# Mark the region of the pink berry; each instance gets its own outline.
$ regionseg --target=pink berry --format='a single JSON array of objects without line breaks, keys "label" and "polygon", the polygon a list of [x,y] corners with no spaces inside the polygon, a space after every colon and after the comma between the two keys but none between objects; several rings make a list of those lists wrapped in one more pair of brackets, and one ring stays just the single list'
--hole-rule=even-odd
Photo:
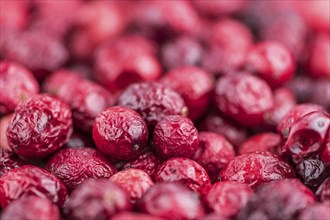
[{"label": "pink berry", "polygon": [[317,203],[311,206],[305,208],[300,214],[298,218],[298,220],[302,220],[319,219],[330,219],[330,215],[329,208],[330,203],[329,202],[326,202],[322,203]]},{"label": "pink berry", "polygon": [[316,195],[319,199],[319,200],[323,202],[328,201],[330,201],[330,177],[329,177],[325,179],[321,185],[320,185],[315,194],[316,194]]},{"label": "pink berry", "polygon": [[205,0],[201,1],[197,0],[193,0],[193,4],[195,5],[196,10],[200,11],[203,14],[213,16],[221,16],[225,15],[234,14],[243,11],[243,10],[247,4],[246,5],[247,2],[243,0],[239,0],[231,2],[232,1],[221,1]]}]

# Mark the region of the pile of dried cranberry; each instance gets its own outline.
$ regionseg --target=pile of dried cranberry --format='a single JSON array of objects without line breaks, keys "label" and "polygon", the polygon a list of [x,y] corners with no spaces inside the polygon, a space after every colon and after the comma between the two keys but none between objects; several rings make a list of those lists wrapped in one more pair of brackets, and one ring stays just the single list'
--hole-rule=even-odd
[{"label": "pile of dried cranberry", "polygon": [[330,2],[322,1],[177,0],[139,0],[107,1],[69,0],[65,1],[39,0],[0,0],[0,219],[55,220],[237,220],[330,220]]}]

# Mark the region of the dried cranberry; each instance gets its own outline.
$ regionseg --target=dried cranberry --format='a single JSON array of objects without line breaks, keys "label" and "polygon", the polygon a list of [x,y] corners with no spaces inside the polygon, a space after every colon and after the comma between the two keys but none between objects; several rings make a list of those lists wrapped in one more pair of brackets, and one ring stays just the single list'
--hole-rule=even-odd
[{"label": "dried cranberry", "polygon": [[188,189],[182,185],[178,183],[170,183],[166,182],[164,183],[157,183],[150,188],[144,195],[138,203],[138,207],[140,211],[156,216],[161,217],[167,219],[198,219],[204,215],[204,210],[202,205],[196,194]]},{"label": "dried cranberry", "polygon": [[199,132],[199,147],[195,154],[194,153],[193,159],[201,165],[207,172],[212,180],[216,179],[216,178],[220,171],[229,161],[235,157],[235,152],[233,146],[221,135],[215,133],[209,132]]},{"label": "dried cranberry", "polygon": [[281,138],[277,133],[265,132],[263,132],[250,137],[243,143],[239,149],[239,154],[243,154],[251,152],[260,151],[268,151],[275,154],[280,154]]},{"label": "dried cranberry", "polygon": [[0,177],[5,173],[10,170],[16,168],[20,167],[24,164],[22,160],[15,154],[4,149],[1,149],[0,147]]},{"label": "dried cranberry", "polygon": [[[107,178],[113,175],[116,171],[115,167],[99,152],[97,150],[89,148],[73,148],[69,149],[64,149],[55,154],[48,162],[45,167],[46,171],[47,170],[56,176],[62,181],[69,191],[71,191],[88,178],[92,178],[96,179],[102,177]],[[70,167],[70,169],[67,168]]]},{"label": "dried cranberry", "polygon": [[182,97],[178,93],[167,87],[158,83],[138,83],[130,86],[119,96],[118,100],[118,104],[132,109],[138,112],[144,119],[149,127],[153,127],[161,120],[170,115],[183,115],[187,114],[187,108]]},{"label": "dried cranberry", "polygon": [[10,122],[12,120],[13,114],[8,114],[10,115],[5,115],[4,117],[0,118],[0,149],[11,151],[11,149],[8,144],[7,134],[7,129]]},{"label": "dried cranberry", "polygon": [[198,132],[193,123],[189,118],[182,116],[176,115],[172,115],[174,116],[169,116],[157,123],[154,130],[152,143],[159,155],[164,158],[179,157],[192,157],[198,148]]},{"label": "dried cranberry", "polygon": [[0,114],[6,114],[14,111],[16,106],[20,103],[31,97],[39,92],[39,86],[36,80],[32,74],[25,68],[17,63],[6,61],[2,61],[0,64],[0,89],[1,93],[0,100]]},{"label": "dried cranberry", "polygon": [[325,203],[317,203],[311,206],[305,208],[300,214],[298,218],[298,220],[304,220],[317,219],[321,220],[322,219],[330,219],[330,215],[329,208],[330,203],[328,202],[329,203],[323,202]]},{"label": "dried cranberry", "polygon": [[131,209],[131,206],[129,201],[129,197],[125,190],[124,190],[116,184],[108,180],[104,179],[89,179],[83,183],[71,193],[68,202],[65,207],[64,212],[68,219],[76,220],[93,219],[108,219],[112,216],[122,211],[127,211]]},{"label": "dried cranberry", "polygon": [[309,68],[309,72],[311,76],[318,77],[325,77],[330,78],[330,61],[329,63],[330,57],[330,38],[328,35],[324,34],[324,35],[320,34],[315,36],[313,44],[311,50],[311,52],[308,64]]},{"label": "dried cranberry", "polygon": [[228,180],[237,181],[245,184],[253,188],[257,187],[257,186],[274,180],[278,180],[287,178],[291,178],[295,177],[294,171],[290,165],[286,162],[276,155],[266,151],[264,152],[253,152],[241,155],[236,157],[228,163],[228,165],[220,172],[219,177],[222,181]]},{"label": "dried cranberry", "polygon": [[208,210],[216,213],[226,217],[230,217],[234,216],[238,213],[240,209],[244,207],[252,194],[253,190],[249,187],[243,184],[237,182],[231,181],[226,181],[224,182],[218,182],[214,184],[204,199],[204,203]]},{"label": "dried cranberry", "polygon": [[220,16],[232,14],[240,12],[244,9],[247,3],[246,1],[242,0],[232,1],[234,2],[228,1],[221,1],[205,0],[201,1],[197,0],[193,0],[193,4],[195,5],[196,10],[200,11],[203,14],[214,16]]},{"label": "dried cranberry", "polygon": [[60,212],[57,206],[53,202],[46,198],[42,198],[34,195],[29,195],[31,196],[23,197],[19,198],[8,205],[1,215],[1,219],[24,219],[26,220],[45,219],[60,220],[61,218]]},{"label": "dried cranberry", "polygon": [[142,153],[146,146],[148,141],[148,129],[146,123],[140,115],[134,111],[125,107],[120,106],[116,106],[108,109],[102,112],[95,120],[93,128],[93,138],[96,145],[101,151],[109,156],[114,159],[122,159],[126,160],[131,159],[138,156]]},{"label": "dried cranberry", "polygon": [[210,74],[206,72],[202,69],[195,67],[180,67],[172,70],[163,77],[161,81],[165,85],[170,87],[179,93],[183,98],[189,110],[188,116],[193,120],[200,118],[206,111],[209,105],[211,97],[211,93],[213,89],[213,84],[212,79]]},{"label": "dried cranberry", "polygon": [[130,212],[121,212],[118,214],[113,216],[112,219],[113,220],[127,220],[131,219],[138,220],[164,220],[163,218],[147,214],[142,213]]},{"label": "dried cranberry", "polygon": [[206,195],[211,187],[211,183],[208,175],[204,168],[196,162],[187,158],[183,158],[175,157],[177,158],[172,158],[168,160],[161,164],[156,173],[155,178],[156,182],[181,182],[195,192],[202,196]]},{"label": "dried cranberry", "polygon": [[316,196],[318,197],[320,201],[324,202],[326,201],[330,201],[330,177],[328,177],[328,178],[324,180],[322,184],[321,184],[316,192]]},{"label": "dried cranberry", "polygon": [[21,167],[10,170],[1,176],[0,181],[0,205],[4,208],[10,203],[14,200],[29,195],[35,195],[43,198],[47,198],[62,207],[67,198],[67,191],[65,187],[61,181],[57,177],[45,170],[31,165],[26,165]]},{"label": "dried cranberry", "polygon": [[247,126],[254,126],[262,124],[264,118],[264,114],[268,111],[273,107],[273,97],[272,92],[270,88],[266,82],[254,76],[243,74],[238,74],[236,75],[226,76],[219,79],[215,89],[215,101],[217,106],[220,111],[236,120],[241,124]]},{"label": "dried cranberry", "polygon": [[269,219],[293,219],[301,211],[305,208],[311,205],[315,202],[315,198],[312,192],[306,187],[302,183],[295,179],[288,179],[284,180],[280,180],[271,182],[263,185],[258,188],[255,193],[250,198],[247,204],[240,212],[237,219],[240,220]]}]

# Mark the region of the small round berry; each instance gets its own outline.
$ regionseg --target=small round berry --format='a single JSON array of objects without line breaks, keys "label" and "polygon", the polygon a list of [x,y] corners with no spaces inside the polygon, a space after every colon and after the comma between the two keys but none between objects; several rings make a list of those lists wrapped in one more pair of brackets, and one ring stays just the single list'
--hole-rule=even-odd
[{"label": "small round berry", "polygon": [[240,146],[239,150],[239,154],[243,154],[251,152],[262,151],[267,151],[276,154],[280,155],[281,137],[277,133],[267,132],[263,132],[250,137]]},{"label": "small round berry", "polygon": [[305,208],[300,214],[298,218],[298,220],[308,220],[312,219],[319,220],[326,219],[330,219],[330,215],[329,208],[330,203],[329,202],[326,202],[322,203],[317,203],[311,206]]},{"label": "small round berry", "polygon": [[199,195],[202,196],[206,195],[211,187],[211,182],[207,173],[201,165],[194,161],[190,159],[186,158],[180,158],[172,158],[168,160],[161,164],[156,173],[155,178],[156,182],[181,182],[189,188],[194,191]]},{"label": "small round berry", "polygon": [[162,120],[156,125],[154,130],[152,143],[159,155],[164,158],[179,157],[192,157],[198,148],[198,132],[193,123],[190,119],[184,116],[175,115],[166,117]]},{"label": "small round berry", "polygon": [[326,201],[330,202],[330,177],[329,177],[325,179],[321,185],[320,185],[315,194],[316,194],[316,195],[319,199],[321,202],[325,202]]},{"label": "small round berry", "polygon": [[[64,184],[67,187],[68,191],[72,191],[74,189],[84,181],[89,178],[97,179],[102,177],[107,178],[113,175],[116,171],[115,167],[111,163],[108,159],[104,157],[101,153],[94,149],[90,148],[67,148],[60,151],[50,158],[50,159],[44,168],[59,178]],[[67,168],[70,167],[70,169]]]},{"label": "small round berry", "polygon": [[49,156],[64,145],[68,140],[72,132],[72,121],[70,108],[64,103],[58,99],[45,94],[41,94],[33,97],[17,106],[15,112],[7,130],[8,144],[13,151],[22,157],[28,159],[40,159]]},{"label": "small round berry", "polygon": [[20,167],[24,165],[23,161],[17,155],[12,152],[0,148],[0,177],[5,173],[12,169]]}]

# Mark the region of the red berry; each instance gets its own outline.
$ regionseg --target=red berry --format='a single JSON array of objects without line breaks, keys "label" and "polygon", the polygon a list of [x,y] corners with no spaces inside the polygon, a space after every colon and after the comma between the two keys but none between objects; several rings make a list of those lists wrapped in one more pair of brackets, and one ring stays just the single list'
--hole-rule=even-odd
[{"label": "red berry", "polygon": [[154,147],[160,156],[164,158],[179,157],[192,157],[198,148],[198,132],[193,123],[189,118],[182,116],[176,115],[172,115],[174,116],[169,116],[160,121],[155,127],[152,142]]},{"label": "red berry", "polygon": [[15,154],[4,149],[1,149],[0,147],[0,177],[5,173],[10,170],[16,168],[20,167],[24,164],[22,160]]},{"label": "red berry", "polygon": [[181,182],[189,188],[194,191],[199,195],[202,196],[206,195],[211,187],[211,183],[208,175],[204,168],[196,162],[187,158],[183,158],[175,157],[177,158],[172,158],[164,162],[158,169],[157,173],[155,174],[155,178],[156,182]]},{"label": "red berry", "polygon": [[316,196],[318,197],[320,201],[324,202],[326,201],[330,201],[330,177],[328,177],[328,178],[324,180],[322,184],[321,184],[316,192]]},{"label": "red berry", "polygon": [[320,153],[320,158],[322,161],[326,166],[330,166],[330,127],[328,130],[326,139],[324,141],[322,149]]},{"label": "red berry", "polygon": [[298,218],[298,220],[302,220],[319,219],[330,219],[330,215],[329,208],[330,203],[329,202],[326,202],[322,203],[318,203],[311,206],[305,208],[300,214]]},{"label": "red berry", "polygon": [[8,127],[7,132],[8,144],[13,151],[22,157],[29,159],[40,159],[48,156],[63,146],[68,140],[72,132],[72,127],[71,112],[68,106],[64,103],[57,99],[45,94],[41,94],[33,97],[17,106],[13,117]]},{"label": "red berry", "polygon": [[120,213],[112,217],[112,220],[127,220],[131,219],[138,220],[164,220],[163,218],[147,214],[142,213],[130,212],[120,212]]},{"label": "red berry", "polygon": [[29,18],[28,14],[29,10],[29,2],[27,1],[15,1],[11,0],[13,1],[0,1],[0,8],[5,9],[4,11],[3,9],[0,18],[0,29],[4,29],[19,30],[23,30],[26,26],[28,23]]},{"label": "red berry", "polygon": [[7,129],[11,120],[12,120],[13,114],[8,114],[10,115],[6,115],[1,118],[0,119],[0,149],[7,150],[7,151],[11,151],[11,149],[8,144],[7,134]]},{"label": "red berry", "polygon": [[324,35],[320,34],[315,36],[311,51],[310,57],[308,62],[309,72],[311,76],[316,77],[325,77],[330,78],[330,61],[329,63],[330,57],[330,38],[328,35],[324,34]]},{"label": "red berry", "polygon": [[250,137],[243,143],[239,149],[239,154],[243,154],[251,152],[262,151],[268,151],[272,153],[280,155],[281,137],[276,133],[267,132],[263,132]]},{"label": "red berry", "polygon": [[243,10],[247,4],[247,2],[243,0],[237,0],[232,2],[230,1],[221,1],[205,0],[201,1],[197,0],[193,0],[193,4],[195,5],[196,10],[200,11],[203,15],[204,14],[212,16],[221,16],[225,15],[234,14],[243,11]]},{"label": "red berry", "polygon": [[61,181],[56,177],[52,174],[45,170],[31,165],[26,165],[15,169],[12,169],[5,173],[0,179],[0,205],[4,208],[10,203],[14,200],[29,195],[35,195],[43,198],[47,198],[61,207],[67,199],[67,191],[65,187]]}]

